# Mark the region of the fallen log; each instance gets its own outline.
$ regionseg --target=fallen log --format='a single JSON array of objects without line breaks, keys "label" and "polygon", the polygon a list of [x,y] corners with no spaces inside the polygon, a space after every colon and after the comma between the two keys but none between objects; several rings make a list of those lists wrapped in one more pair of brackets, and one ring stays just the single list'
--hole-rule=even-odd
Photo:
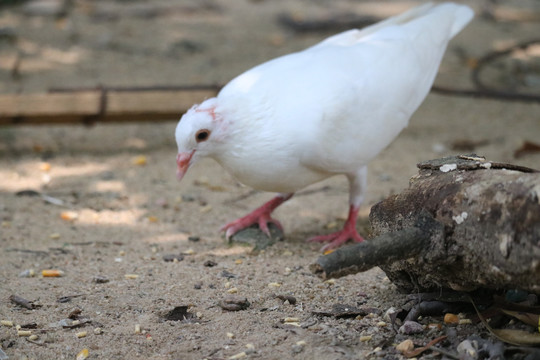
[{"label": "fallen log", "polygon": [[380,266],[395,285],[403,292],[428,291],[439,291],[445,288],[461,291],[471,291],[479,289],[521,289],[540,294],[540,172],[524,167],[487,161],[483,158],[474,156],[460,156],[429,161],[418,164],[420,171],[411,181],[408,189],[399,194],[394,195],[373,206],[369,217],[375,238],[361,243],[340,249],[328,255],[320,257],[310,268],[322,278],[337,277],[365,270],[373,266]]},{"label": "fallen log", "polygon": [[98,122],[146,121],[179,119],[182,114],[193,105],[216,95],[219,90],[219,86],[199,86],[195,87],[154,87],[122,88],[62,89],[47,93],[31,94],[8,94],[0,95],[0,125],[44,124],[59,123],[81,123],[90,124]]}]

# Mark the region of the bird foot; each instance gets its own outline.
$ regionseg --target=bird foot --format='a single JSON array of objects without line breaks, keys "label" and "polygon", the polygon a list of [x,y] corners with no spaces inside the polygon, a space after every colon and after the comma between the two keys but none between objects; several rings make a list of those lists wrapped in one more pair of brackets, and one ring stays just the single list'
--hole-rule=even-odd
[{"label": "bird foot", "polygon": [[355,228],[351,229],[345,226],[342,230],[329,234],[325,235],[315,236],[307,240],[307,242],[318,242],[320,243],[327,242],[329,243],[321,248],[322,252],[329,250],[334,249],[340,246],[345,243],[349,240],[356,242],[360,242],[365,241],[363,237],[359,235]]},{"label": "bird foot", "polygon": [[342,230],[329,234],[317,236],[308,239],[307,242],[317,242],[321,243],[326,242],[330,242],[321,249],[323,252],[329,250],[334,249],[340,246],[345,243],[349,240],[356,242],[360,242],[365,241],[363,237],[359,235],[356,229],[356,219],[359,211],[359,207],[351,205],[349,210],[349,214],[347,219]]},{"label": "bird foot", "polygon": [[270,231],[268,225],[270,223],[275,224],[280,230],[284,230],[283,229],[280,223],[275,219],[271,218],[269,213],[259,212],[260,208],[254,211],[243,217],[228,223],[222,227],[221,227],[220,231],[225,231],[225,236],[227,240],[232,236],[238,232],[255,224],[257,224],[262,232],[263,232],[269,237],[271,237]]},{"label": "bird foot", "polygon": [[283,230],[281,224],[270,216],[273,210],[278,206],[290,198],[293,194],[287,194],[283,195],[278,195],[252,212],[243,217],[228,223],[221,228],[220,231],[225,231],[225,236],[227,240],[236,233],[255,224],[259,226],[260,230],[270,237],[271,237],[270,231],[268,227],[269,222],[277,226],[282,232]]}]

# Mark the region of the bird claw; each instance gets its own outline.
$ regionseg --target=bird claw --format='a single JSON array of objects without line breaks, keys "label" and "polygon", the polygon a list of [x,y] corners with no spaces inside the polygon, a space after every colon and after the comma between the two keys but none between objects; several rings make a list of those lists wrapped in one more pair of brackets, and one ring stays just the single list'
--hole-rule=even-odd
[{"label": "bird claw", "polygon": [[273,224],[281,230],[283,231],[283,228],[279,221],[270,217],[270,215],[266,213],[258,213],[255,211],[243,217],[228,223],[222,227],[221,227],[220,231],[225,231],[225,236],[228,241],[234,234],[235,234],[244,229],[256,224],[258,225],[260,230],[264,233],[270,238],[271,234],[269,229],[268,224]]},{"label": "bird claw", "polygon": [[270,222],[283,231],[282,224],[270,216],[273,210],[278,206],[292,197],[294,195],[292,194],[279,195],[275,197],[255,210],[241,218],[228,223],[221,228],[220,231],[226,231],[225,236],[227,240],[238,232],[255,224],[259,226],[260,230],[266,234],[271,239],[271,234],[268,225]]},{"label": "bird claw", "polygon": [[337,248],[349,240],[356,242],[360,242],[365,241],[363,237],[359,235],[355,228],[351,229],[345,228],[337,232],[325,235],[315,236],[307,240],[307,242],[317,242],[321,243],[326,242],[330,242],[320,249],[324,252],[333,249]]}]

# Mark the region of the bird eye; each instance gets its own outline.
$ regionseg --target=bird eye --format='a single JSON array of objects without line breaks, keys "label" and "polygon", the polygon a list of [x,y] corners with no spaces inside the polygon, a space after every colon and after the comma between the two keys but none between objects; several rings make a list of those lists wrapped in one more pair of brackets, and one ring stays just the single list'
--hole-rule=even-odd
[{"label": "bird eye", "polygon": [[195,136],[196,142],[198,143],[206,141],[209,137],[210,133],[210,130],[206,129],[202,129],[198,131],[197,132]]}]

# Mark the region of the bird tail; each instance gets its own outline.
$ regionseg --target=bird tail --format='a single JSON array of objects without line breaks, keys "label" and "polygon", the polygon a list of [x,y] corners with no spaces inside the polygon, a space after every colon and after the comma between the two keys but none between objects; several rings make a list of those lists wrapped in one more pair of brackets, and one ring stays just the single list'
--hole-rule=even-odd
[{"label": "bird tail", "polygon": [[453,21],[450,33],[450,39],[458,33],[470,22],[474,15],[473,10],[467,6],[449,2],[439,4],[427,3],[411,9],[402,14],[390,18],[361,30],[358,34],[359,38],[371,34],[383,28],[394,25],[403,25],[414,21],[427,15],[432,18],[435,16],[447,17],[451,14],[453,14]]},{"label": "bird tail", "polygon": [[[367,27],[360,30],[356,29],[349,30],[339,34],[330,37],[315,46],[331,44],[340,45],[353,45],[368,36],[382,29],[394,26],[414,26],[414,23],[428,21],[434,24],[446,23],[451,20],[450,27],[444,35],[447,41],[452,38],[466,26],[474,16],[473,10],[467,6],[449,2],[439,4],[427,3],[411,9],[399,15],[387,19]],[[417,28],[421,31],[426,31],[421,26]],[[452,14],[451,18],[448,14]],[[436,19],[440,17],[440,20]]]}]

